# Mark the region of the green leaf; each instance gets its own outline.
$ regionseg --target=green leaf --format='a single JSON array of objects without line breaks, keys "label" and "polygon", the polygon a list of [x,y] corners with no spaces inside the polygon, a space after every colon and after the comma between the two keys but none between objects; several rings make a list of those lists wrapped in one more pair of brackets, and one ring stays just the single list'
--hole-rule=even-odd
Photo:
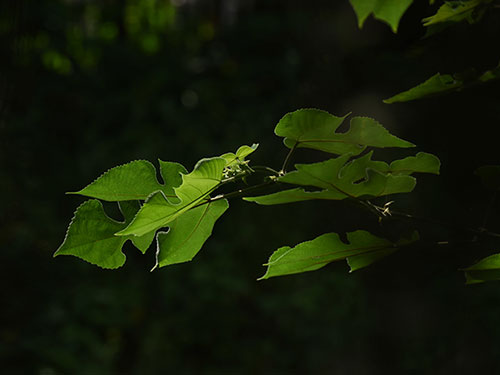
[{"label": "green leaf", "polygon": [[414,231],[410,239],[402,239],[395,244],[395,247],[392,247],[362,254],[351,256],[346,258],[347,262],[350,267],[350,272],[353,272],[362,268],[364,268],[381,259],[392,254],[397,251],[399,247],[408,245],[419,240],[419,236],[417,231]]},{"label": "green leaf", "polygon": [[387,104],[398,102],[404,102],[423,98],[442,93],[454,91],[462,87],[464,83],[460,80],[456,80],[453,76],[447,74],[443,75],[438,73],[424,82],[408,90],[384,100],[383,102]]},{"label": "green leaf", "polygon": [[339,155],[349,153],[356,155],[362,152],[367,146],[380,147],[413,147],[413,144],[398,138],[390,134],[383,126],[373,119],[365,117],[353,117],[350,122],[350,129],[345,133],[337,133],[335,132],[346,117],[339,117],[332,115],[327,112],[315,109],[302,109],[287,114],[280,120],[275,129],[275,134],[284,138],[284,144],[290,148],[310,148],[327,152]]},{"label": "green leaf", "polygon": [[431,154],[423,152],[420,152],[415,156],[408,157],[400,160],[393,161],[390,165],[388,172],[395,174],[400,174],[408,175],[414,173],[430,173],[434,174],[439,175],[440,167],[440,160],[435,156]]},{"label": "green leaf", "polygon": [[483,282],[485,281],[500,280],[500,254],[494,254],[485,258],[484,258],[477,263],[467,268],[462,270],[465,271],[466,281],[467,284],[471,284]]},{"label": "green leaf", "polygon": [[500,166],[496,165],[489,165],[480,167],[475,170],[475,174],[480,177],[483,184],[488,188],[492,190],[500,190]]},{"label": "green leaf", "polygon": [[225,159],[227,164],[226,167],[229,167],[235,164],[238,164],[244,161],[246,157],[252,153],[258,148],[258,144],[254,144],[251,146],[244,145],[240,147],[239,147],[236,153],[226,153],[220,156]]},{"label": "green leaf", "polygon": [[179,180],[179,176],[181,172],[186,171],[184,167],[178,163],[160,162],[160,170],[165,183],[164,185],[160,184],[156,177],[156,169],[150,162],[143,160],[137,160],[124,165],[118,166],[111,169],[106,172],[85,188],[77,192],[71,192],[68,194],[78,194],[107,201],[145,200],[154,192],[161,191],[168,197],[175,198],[173,190]]},{"label": "green leaf", "polygon": [[191,173],[182,175],[182,183],[178,188],[174,188],[175,195],[179,198],[180,203],[169,201],[162,191],[151,196],[141,208],[136,216],[129,226],[115,235],[124,236],[130,235],[141,236],[147,233],[158,229],[171,222],[184,213],[199,203],[206,199],[210,192],[219,186],[222,180],[223,170],[226,165],[226,159],[219,157],[203,159],[198,162]]},{"label": "green leaf", "polygon": [[[322,235],[313,240],[304,242],[292,248],[287,246],[278,249],[271,256],[267,264],[267,272],[258,280],[272,277],[293,274],[316,270],[323,267],[330,262],[341,260],[351,257],[352,260],[357,256],[383,252],[387,253],[396,251],[399,246],[390,241],[373,235],[366,231],[359,230],[347,234],[348,244],[342,242],[336,233],[330,233]],[[364,263],[368,262],[366,257]],[[356,260],[352,261],[356,264]]]},{"label": "green leaf", "polygon": [[157,245],[156,264],[154,268],[190,261],[200,250],[205,242],[211,234],[214,225],[216,221],[226,210],[229,206],[226,199],[211,202],[190,210],[170,223],[168,232],[158,232],[157,239]]},{"label": "green leaf", "polygon": [[[321,199],[341,200],[347,198],[357,198],[365,196],[378,197],[398,193],[403,193],[412,191],[416,183],[416,179],[403,173],[393,173],[387,163],[371,160],[372,152],[347,163],[351,155],[347,154],[322,162],[310,164],[296,164],[297,170],[288,173],[277,180],[281,182],[297,185],[310,186],[322,189],[321,191],[306,191],[302,189],[293,189],[262,196],[244,198],[245,200],[265,205],[295,202],[302,200]],[[410,166],[411,162],[407,162],[403,159],[399,165]]]},{"label": "green leaf", "polygon": [[164,161],[158,159],[159,164],[160,168],[160,173],[163,180],[165,186],[172,188],[172,191],[166,191],[163,189],[164,193],[168,195],[168,193],[173,193],[173,187],[174,188],[180,186],[182,182],[182,174],[186,174],[187,172],[186,168],[182,165],[180,163]]},{"label": "green leaf", "polygon": [[54,256],[63,255],[72,255],[103,268],[114,269],[122,266],[125,262],[126,257],[121,251],[123,244],[130,238],[126,237],[116,237],[115,233],[125,227],[126,223],[118,222],[108,217],[105,213],[101,202],[93,199],[85,202],[78,207],[70,224],[65,238],[63,243],[55,253]]},{"label": "green leaf", "polygon": [[246,201],[257,203],[261,205],[273,205],[297,202],[302,201],[319,199],[336,200],[341,200],[346,198],[346,195],[334,190],[308,191],[302,188],[295,188],[260,196],[242,198]]},{"label": "green leaf", "polygon": [[485,72],[479,77],[479,81],[483,82],[487,82],[492,80],[499,79],[500,77],[500,62],[499,65],[493,69]]},{"label": "green leaf", "polygon": [[447,1],[440,7],[435,15],[422,19],[423,25],[427,27],[430,26],[441,23],[453,23],[460,22],[465,20],[472,24],[478,21],[482,16],[487,8],[485,5],[489,4],[493,0],[470,0],[468,1]]},{"label": "green leaf", "polygon": [[359,29],[360,27],[361,29],[367,17],[371,14],[373,14],[375,18],[388,24],[394,33],[396,33],[401,18],[409,6],[412,4],[413,0],[396,0],[398,1],[390,0],[349,0],[357,16]]},{"label": "green leaf", "polygon": [[[139,210],[140,209],[140,205],[138,201],[124,201],[118,203],[121,211],[124,217],[127,224],[131,222]],[[147,251],[151,244],[154,239],[155,231],[151,231],[141,236],[130,236],[130,238],[135,247],[139,249],[143,254]]]}]

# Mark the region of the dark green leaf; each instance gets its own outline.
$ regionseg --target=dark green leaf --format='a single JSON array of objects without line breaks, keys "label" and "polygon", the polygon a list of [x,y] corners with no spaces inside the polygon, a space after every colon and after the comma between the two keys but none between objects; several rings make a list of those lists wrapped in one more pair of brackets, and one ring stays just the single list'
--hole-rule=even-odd
[{"label": "dark green leaf", "polygon": [[393,253],[398,250],[402,246],[407,245],[419,240],[418,232],[414,231],[410,239],[402,239],[395,244],[395,247],[386,248],[362,254],[347,257],[347,262],[350,267],[350,272],[353,272],[362,268],[366,267],[379,260]]},{"label": "dark green leaf", "polygon": [[440,7],[435,15],[423,19],[422,21],[424,26],[431,26],[440,23],[453,23],[460,22],[465,20],[470,23],[475,23],[481,18],[487,8],[486,5],[492,2],[492,0],[470,0],[468,1],[447,1]]},{"label": "dark green leaf", "polygon": [[155,268],[190,261],[199,251],[212,232],[213,227],[217,219],[225,212],[229,205],[226,200],[217,200],[192,209],[188,211],[170,223],[168,232],[158,232],[157,239],[158,248],[157,246],[156,264]]},{"label": "dark green leaf", "polygon": [[409,157],[399,160],[394,161],[390,164],[388,172],[395,174],[403,174],[408,175],[414,173],[426,173],[439,174],[440,168],[440,160],[435,156],[431,154],[423,152],[419,152],[416,156]]},{"label": "dark green leaf", "polygon": [[463,82],[459,80],[454,79],[453,76],[447,74],[443,75],[438,73],[424,82],[410,89],[385,100],[383,102],[389,104],[397,102],[404,102],[418,99],[442,93],[454,91],[463,86]]},{"label": "dark green leaf", "polygon": [[479,81],[483,82],[487,82],[492,80],[499,79],[500,77],[500,62],[499,65],[493,69],[485,72],[479,77]]},{"label": "dark green leaf", "polygon": [[464,269],[466,277],[466,283],[471,284],[483,282],[485,281],[500,280],[500,254],[495,254],[485,258],[481,260],[477,263],[469,267]]}]

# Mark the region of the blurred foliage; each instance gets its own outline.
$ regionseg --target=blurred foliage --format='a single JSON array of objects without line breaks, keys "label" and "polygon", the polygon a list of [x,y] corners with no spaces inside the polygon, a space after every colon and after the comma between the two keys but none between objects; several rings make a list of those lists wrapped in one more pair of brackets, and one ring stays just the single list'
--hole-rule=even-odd
[{"label": "blurred foliage", "polygon": [[[190,170],[198,158],[254,142],[262,145],[254,155],[278,166],[284,156],[279,139],[272,136],[272,129],[284,113],[302,107],[318,107],[334,113],[354,112],[374,117],[403,138],[409,139],[442,160],[442,179],[422,178],[412,198],[395,202],[419,214],[468,225],[481,223],[491,198],[471,172],[483,164],[498,164],[497,140],[489,134],[500,121],[497,82],[443,97],[387,106],[381,100],[441,71],[463,71],[472,66],[483,72],[499,63],[498,51],[477,41],[499,35],[498,11],[487,12],[480,22],[470,25],[464,22],[424,40],[420,20],[438,6],[416,1],[402,17],[397,36],[386,26],[369,18],[360,31],[349,3],[320,0],[313,5],[298,0],[278,1],[142,1],[24,0],[0,4],[0,191],[2,199],[0,222],[2,299],[0,357],[3,374],[97,374],[344,373],[494,373],[498,371],[500,295],[497,282],[466,287],[457,269],[482,258],[481,250],[467,243],[401,252],[369,269],[346,277],[344,264],[331,265],[318,272],[256,283],[261,261],[287,237],[290,246],[328,231],[345,232],[365,226],[384,232],[375,221],[345,204],[308,202],[268,208],[234,200],[230,214],[222,218],[196,261],[147,274],[143,271],[154,264],[154,250],[144,256],[130,247],[124,250],[130,261],[121,270],[108,273],[73,258],[52,258],[73,211],[82,199],[62,194],[80,188],[112,166],[136,159],[181,161]],[[435,240],[464,238],[463,232],[431,225],[417,229]],[[304,151],[300,157],[317,162],[317,153]],[[500,221],[492,215],[487,226],[498,229]],[[104,206],[110,216],[118,217],[112,206]]]}]

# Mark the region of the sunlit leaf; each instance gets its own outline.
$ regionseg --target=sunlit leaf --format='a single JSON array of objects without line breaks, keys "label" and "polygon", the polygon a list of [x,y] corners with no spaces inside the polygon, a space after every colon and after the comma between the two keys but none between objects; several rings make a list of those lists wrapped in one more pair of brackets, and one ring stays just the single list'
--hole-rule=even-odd
[{"label": "sunlit leaf", "polygon": [[258,148],[258,144],[254,144],[251,146],[244,145],[240,147],[239,147],[236,153],[226,153],[220,156],[225,159],[227,164],[226,167],[230,167],[234,164],[245,161],[245,158],[252,153]]},{"label": "sunlit leaf", "polygon": [[150,197],[141,208],[136,216],[129,226],[116,234],[120,236],[134,235],[141,236],[147,233],[158,229],[166,225],[174,220],[179,216],[203,201],[222,181],[222,174],[223,170],[226,165],[226,160],[220,157],[214,157],[200,160],[191,173],[182,175],[182,184],[178,187],[174,189],[175,194],[179,199],[181,203],[169,201],[163,192],[159,192]]},{"label": "sunlit leaf", "polygon": [[349,153],[356,155],[362,152],[367,146],[380,147],[415,147],[412,143],[400,139],[390,134],[383,126],[373,119],[365,117],[353,117],[350,122],[350,129],[344,133],[336,133],[336,131],[346,117],[339,117],[332,115],[327,112],[315,109],[304,109],[286,114],[279,122],[275,129],[275,134],[284,138],[284,144],[290,148],[311,148],[339,155]]},{"label": "sunlit leaf", "polygon": [[200,250],[205,242],[211,234],[214,225],[216,221],[226,210],[229,206],[226,200],[217,200],[192,209],[188,211],[170,223],[168,232],[158,232],[157,237],[157,245],[156,264],[155,268],[190,261]]},{"label": "sunlit leaf", "polygon": [[78,207],[70,224],[65,238],[63,243],[55,253],[54,256],[63,255],[72,255],[103,268],[113,269],[122,266],[125,262],[126,257],[121,251],[123,244],[130,238],[126,237],[116,237],[115,233],[125,227],[126,223],[118,222],[108,217],[104,211],[102,203],[97,200],[92,199],[85,202]]},{"label": "sunlit leaf", "polygon": [[156,169],[150,162],[143,160],[137,160],[124,165],[118,166],[109,170],[83,189],[77,192],[71,192],[71,194],[78,194],[107,201],[146,200],[153,192],[162,191],[166,196],[174,198],[173,188],[179,180],[179,176],[181,172],[185,171],[184,167],[178,163],[160,162],[160,170],[165,183],[164,185],[159,183],[156,177]]},{"label": "sunlit leaf", "polygon": [[360,27],[361,29],[365,21],[370,14],[373,14],[375,18],[386,23],[391,27],[392,31],[396,33],[401,18],[409,6],[412,4],[413,0],[396,0],[398,1],[390,0],[349,0],[357,16],[359,29]]},{"label": "sunlit leaf", "polygon": [[[361,255],[384,252],[385,255],[398,249],[398,245],[388,240],[373,235],[367,231],[359,230],[347,234],[348,243],[342,242],[336,233],[330,233],[322,235],[310,241],[303,242],[292,248],[287,246],[280,248],[274,252],[265,266],[267,266],[267,270],[265,274],[261,279],[267,279],[271,277],[293,274],[316,270],[331,262]],[[363,263],[367,263],[366,257]],[[361,261],[357,263],[361,265]]]},{"label": "sunlit leaf", "polygon": [[483,282],[485,281],[500,280],[500,254],[493,254],[481,260],[477,263],[469,267],[464,269],[466,277],[466,283],[471,284]]},{"label": "sunlit leaf", "polygon": [[[127,224],[131,222],[139,210],[140,209],[140,205],[138,201],[124,201],[119,203],[119,207],[124,217]],[[155,231],[151,231],[141,236],[130,236],[132,243],[144,254],[150,246],[153,240],[155,235]]]},{"label": "sunlit leaf", "polygon": [[[297,188],[263,196],[244,198],[245,200],[267,205],[295,202],[300,200],[323,199],[339,200],[349,198],[356,198],[365,196],[372,197],[378,197],[387,195],[412,191],[416,183],[416,179],[408,175],[416,171],[402,170],[406,173],[401,173],[396,163],[396,173],[392,173],[391,168],[387,163],[371,160],[372,152],[363,156],[347,163],[351,155],[347,154],[323,162],[308,164],[296,164],[297,170],[290,172],[279,178],[280,182],[296,185],[308,186],[323,189],[319,191],[307,191]],[[399,164],[403,167],[411,167],[412,161],[407,162],[402,159]],[[413,161],[413,166],[424,167]]]}]

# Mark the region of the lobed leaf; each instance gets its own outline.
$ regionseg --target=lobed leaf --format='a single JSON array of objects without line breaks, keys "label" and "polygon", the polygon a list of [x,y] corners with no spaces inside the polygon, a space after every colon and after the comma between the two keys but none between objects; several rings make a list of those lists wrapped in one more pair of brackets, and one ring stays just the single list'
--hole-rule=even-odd
[{"label": "lobed leaf", "polygon": [[297,170],[286,174],[278,179],[278,181],[296,185],[308,186],[323,189],[319,191],[307,191],[301,188],[297,188],[262,196],[244,198],[245,200],[266,205],[287,203],[315,199],[322,199],[339,200],[349,198],[357,198],[365,196],[378,197],[398,193],[403,193],[412,191],[416,183],[415,179],[408,174],[427,169],[436,170],[430,161],[430,157],[436,158],[429,154],[420,155],[413,159],[409,158],[394,162],[390,166],[384,162],[371,160],[372,152],[347,163],[351,155],[347,154],[322,162],[310,164],[300,164],[296,165]]},{"label": "lobed leaf", "polygon": [[157,243],[156,264],[154,268],[190,261],[200,250],[205,242],[211,234],[216,221],[229,207],[227,200],[224,199],[211,202],[201,206],[191,209],[170,223],[168,232],[158,232],[157,237]]},{"label": "lobed leaf", "polygon": [[485,282],[485,281],[500,280],[500,253],[498,254],[494,254],[485,258],[484,258],[477,263],[467,268],[463,269],[465,273],[466,279],[466,284],[471,284]]},{"label": "lobed leaf", "polygon": [[435,156],[431,154],[423,152],[419,152],[417,155],[394,161],[390,164],[388,172],[395,174],[404,174],[406,175],[414,173],[429,173],[439,175],[440,171],[440,160]]},{"label": "lobed leaf", "polygon": [[287,246],[279,248],[271,256],[267,264],[267,271],[259,280],[273,277],[299,273],[316,270],[323,267],[327,264],[335,261],[347,259],[352,271],[366,266],[398,250],[398,248],[406,244],[404,241],[394,243],[388,240],[375,236],[368,232],[363,230],[347,233],[348,243],[342,242],[336,233],[330,233],[322,235],[310,241],[303,242],[292,248]]},{"label": "lobed leaf", "polygon": [[174,189],[175,195],[179,198],[180,202],[175,202],[169,201],[163,192],[156,193],[147,200],[128,227],[115,234],[118,236],[125,236],[130,235],[141,236],[149,232],[154,231],[168,224],[187,211],[203,201],[222,181],[223,170],[226,165],[226,159],[219,157],[201,159],[196,165],[191,173],[182,175],[182,184],[178,187]]},{"label": "lobed leaf", "polygon": [[409,6],[412,4],[413,0],[400,0],[396,1],[390,0],[349,0],[357,16],[359,29],[360,27],[361,29],[365,21],[370,14],[373,14],[375,18],[388,24],[394,33],[396,33],[401,18]]},{"label": "lobed leaf", "polygon": [[78,207],[68,228],[66,236],[62,244],[55,253],[54,256],[65,255],[72,255],[103,268],[114,269],[122,266],[125,262],[126,257],[121,251],[123,244],[127,241],[128,237],[116,237],[114,234],[125,227],[125,223],[118,222],[108,217],[105,213],[101,202],[93,199],[85,202]]},{"label": "lobed leaf", "polygon": [[182,165],[177,163],[165,162],[160,161],[160,171],[165,184],[160,184],[156,177],[156,169],[149,161],[143,160],[137,160],[124,165],[118,166],[111,169],[104,173],[93,182],[80,191],[68,193],[70,194],[78,194],[107,201],[145,200],[154,192],[161,191],[168,197],[175,198],[173,189],[179,182],[180,174],[186,171]]},{"label": "lobed leaf", "polygon": [[335,133],[347,115],[343,117],[338,117],[321,110],[313,109],[302,109],[287,114],[280,120],[275,129],[275,134],[284,138],[284,144],[290,148],[310,148],[340,155],[348,153],[355,155],[360,154],[367,146],[380,147],[415,147],[412,143],[400,139],[390,134],[383,126],[373,119],[365,117],[353,117],[350,122],[350,129],[345,133]]}]

